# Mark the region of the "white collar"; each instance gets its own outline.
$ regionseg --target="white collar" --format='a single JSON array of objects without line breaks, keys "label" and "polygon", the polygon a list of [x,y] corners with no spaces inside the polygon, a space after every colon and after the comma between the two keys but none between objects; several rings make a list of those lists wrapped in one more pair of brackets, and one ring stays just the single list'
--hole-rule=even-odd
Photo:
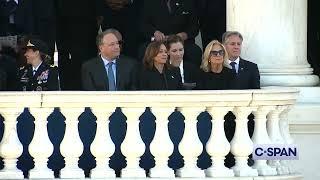
[{"label": "white collar", "polygon": [[105,58],[101,55],[100,56],[103,61],[105,66],[109,63],[112,62],[115,64],[116,64],[116,58],[111,61]]},{"label": "white collar", "polygon": [[237,57],[237,59],[233,61],[232,62],[229,58],[228,60],[228,64],[231,64],[229,63],[234,62],[238,65],[239,65],[240,57]]},{"label": "white collar", "polygon": [[35,69],[32,65],[33,71],[37,71],[40,66],[41,66],[42,62],[36,67]]}]

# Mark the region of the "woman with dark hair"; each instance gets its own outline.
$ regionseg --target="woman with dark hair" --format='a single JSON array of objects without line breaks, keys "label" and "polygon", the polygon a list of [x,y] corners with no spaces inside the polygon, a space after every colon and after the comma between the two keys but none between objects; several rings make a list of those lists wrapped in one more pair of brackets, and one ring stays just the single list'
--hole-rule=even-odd
[{"label": "woman with dark hair", "polygon": [[203,56],[202,62],[200,68],[203,72],[201,74],[200,83],[198,89],[214,90],[231,89],[232,89],[232,83],[235,77],[235,72],[232,71],[230,66],[227,62],[228,58],[228,55],[226,50],[224,46],[219,41],[215,40],[212,40],[206,47]]},{"label": "woman with dark hair", "polygon": [[156,41],[149,44],[145,52],[143,60],[143,68],[140,75],[140,90],[177,90],[182,89],[182,82],[180,73],[179,69],[173,66],[168,63],[168,56],[166,47],[163,42]]},{"label": "woman with dark hair", "polygon": [[59,90],[58,71],[56,67],[50,66],[47,62],[51,59],[48,55],[48,49],[46,44],[42,41],[38,39],[32,39],[28,41],[26,46],[26,50],[24,54],[27,60],[27,65],[19,69],[19,75],[21,90],[26,91],[46,91]]},{"label": "woman with dark hair", "polygon": [[184,61],[184,42],[181,37],[180,37],[176,35],[170,35],[167,39],[166,44],[167,50],[168,48],[169,62],[170,64],[180,69],[180,74],[182,78],[182,81],[184,89],[192,89],[196,87],[196,82],[198,81],[199,71],[200,73],[199,68],[192,64],[187,61]]}]

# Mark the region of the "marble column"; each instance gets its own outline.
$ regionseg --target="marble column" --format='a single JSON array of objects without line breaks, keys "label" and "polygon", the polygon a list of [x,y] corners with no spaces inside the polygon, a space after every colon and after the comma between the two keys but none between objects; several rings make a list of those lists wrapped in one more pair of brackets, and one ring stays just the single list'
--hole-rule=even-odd
[{"label": "marble column", "polygon": [[307,0],[267,0],[227,0],[227,31],[238,31],[242,34],[244,39],[242,49],[241,57],[258,64],[261,76],[261,86],[269,86],[273,85],[286,86],[314,86],[318,84],[319,80],[318,76],[312,74],[313,70],[307,62]]}]

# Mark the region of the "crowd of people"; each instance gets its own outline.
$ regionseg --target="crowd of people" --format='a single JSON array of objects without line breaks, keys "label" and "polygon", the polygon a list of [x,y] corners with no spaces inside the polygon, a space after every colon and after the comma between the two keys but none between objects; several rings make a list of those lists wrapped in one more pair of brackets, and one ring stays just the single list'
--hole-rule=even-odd
[{"label": "crowd of people", "polygon": [[[185,60],[185,42],[181,36],[177,35],[169,35],[163,40],[154,40],[147,45],[142,62],[137,61],[130,57],[122,54],[123,46],[121,45],[122,37],[121,33],[115,29],[108,29],[97,35],[96,43],[99,52],[98,56],[91,59],[82,64],[81,72],[82,90],[99,91],[147,90],[203,90],[234,89],[260,89],[260,77],[257,65],[240,57],[243,36],[238,31],[228,31],[223,34],[221,43],[217,40],[212,40],[205,48],[200,66]],[[6,69],[1,68],[2,79],[1,88],[4,89],[27,91],[51,91],[60,89],[58,68],[54,66],[50,65],[50,59],[48,47],[42,40],[34,38],[29,38],[23,49],[27,64],[19,68],[16,75],[14,60],[2,55],[2,62],[7,62]]]},{"label": "crowd of people", "polygon": [[[213,4],[208,0],[201,0],[197,1],[191,0],[156,0],[152,1],[140,0],[97,0],[93,1],[87,0],[77,1],[73,0],[67,1],[59,0],[55,1],[51,0],[31,1],[7,0],[0,0],[0,36],[19,36],[20,46],[25,46],[30,36],[43,41],[48,47],[47,54],[52,57],[55,49],[55,44],[58,51],[58,72],[61,90],[82,90],[81,69],[83,64],[100,52],[96,47],[95,41],[98,31],[104,31],[111,28],[118,30],[122,36],[119,42],[121,45],[121,53],[141,63],[147,47],[150,42],[157,41],[163,41],[167,39],[169,35],[175,34],[183,40],[184,50],[184,61],[199,66],[201,62],[202,52],[199,46],[195,45],[195,38],[201,30],[204,45],[208,44],[208,39],[220,39],[222,34],[225,30],[225,25],[220,25],[226,22],[222,18],[218,28],[214,25],[209,23],[211,18],[216,15],[225,16],[225,1],[221,0],[217,3]],[[15,55],[10,56],[17,60],[16,66],[21,67],[27,64],[24,54],[25,47],[17,51]],[[2,68],[1,72],[8,74],[8,68]],[[1,50],[1,57],[7,56],[6,52]],[[2,89],[10,90],[18,88],[7,87]],[[211,6],[215,9],[214,13],[207,7]]]}]

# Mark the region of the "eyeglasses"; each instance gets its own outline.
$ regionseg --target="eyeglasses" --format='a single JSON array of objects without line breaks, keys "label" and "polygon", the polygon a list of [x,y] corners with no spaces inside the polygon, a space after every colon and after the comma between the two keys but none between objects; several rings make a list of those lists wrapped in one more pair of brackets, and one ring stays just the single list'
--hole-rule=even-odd
[{"label": "eyeglasses", "polygon": [[210,51],[210,55],[213,56],[217,57],[218,56],[224,56],[225,53],[224,50],[220,50],[218,51]]}]

